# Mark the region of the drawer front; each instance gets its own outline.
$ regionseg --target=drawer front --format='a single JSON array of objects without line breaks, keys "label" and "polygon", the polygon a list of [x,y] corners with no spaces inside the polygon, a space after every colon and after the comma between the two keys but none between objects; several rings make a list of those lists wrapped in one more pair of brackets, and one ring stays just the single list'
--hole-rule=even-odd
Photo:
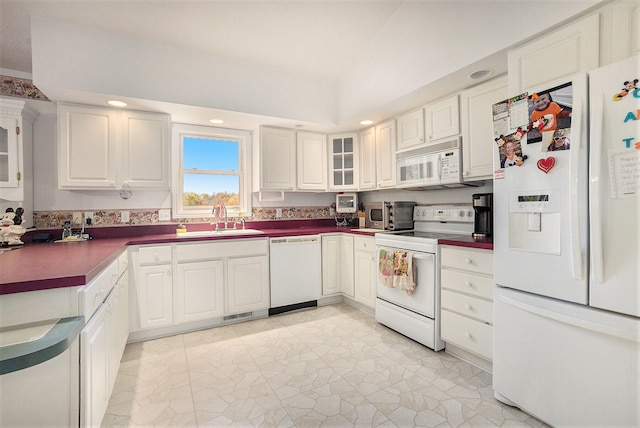
[{"label": "drawer front", "polygon": [[139,248],[138,260],[140,265],[151,264],[171,263],[172,256],[171,255],[171,245],[165,245],[163,246],[145,246]]},{"label": "drawer front", "polygon": [[442,290],[441,297],[441,303],[442,309],[445,309],[480,320],[484,322],[493,323],[493,304],[484,300],[445,290]]},{"label": "drawer front", "polygon": [[444,341],[453,344],[470,351],[490,360],[492,360],[493,341],[493,328],[486,324],[443,310],[441,317],[441,336]]},{"label": "drawer front", "polygon": [[217,259],[221,258],[251,256],[268,254],[268,238],[254,240],[252,239],[243,239],[235,241],[229,241],[186,244],[179,244],[177,247],[177,256],[178,262]]},{"label": "drawer front", "polygon": [[375,243],[374,238],[367,237],[355,236],[354,239],[354,250],[360,250],[370,252],[375,252]]},{"label": "drawer front", "polygon": [[118,278],[118,260],[113,262],[92,280],[87,284],[79,289],[79,313],[85,317],[85,324],[91,317],[104,301],[115,284]]},{"label": "drawer front", "polygon": [[493,277],[489,277],[457,271],[442,269],[441,272],[441,288],[453,290],[490,300],[493,300],[494,282]]},{"label": "drawer front", "polygon": [[441,266],[446,267],[490,275],[493,275],[493,252],[489,250],[475,249],[459,247],[441,246]]}]

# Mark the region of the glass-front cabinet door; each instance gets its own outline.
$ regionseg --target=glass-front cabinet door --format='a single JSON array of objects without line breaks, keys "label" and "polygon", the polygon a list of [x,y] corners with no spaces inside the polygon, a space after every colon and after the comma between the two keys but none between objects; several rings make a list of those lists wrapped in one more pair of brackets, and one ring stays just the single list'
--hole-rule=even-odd
[{"label": "glass-front cabinet door", "polygon": [[331,156],[330,162],[331,168],[330,176],[331,178],[331,188],[343,190],[357,188],[357,172],[355,164],[356,160],[357,137],[354,132],[353,134],[335,135],[330,136]]},{"label": "glass-front cabinet door", "polygon": [[10,117],[0,117],[0,187],[18,187],[20,177],[18,167],[19,163],[18,154],[18,139],[17,132],[18,120]]}]

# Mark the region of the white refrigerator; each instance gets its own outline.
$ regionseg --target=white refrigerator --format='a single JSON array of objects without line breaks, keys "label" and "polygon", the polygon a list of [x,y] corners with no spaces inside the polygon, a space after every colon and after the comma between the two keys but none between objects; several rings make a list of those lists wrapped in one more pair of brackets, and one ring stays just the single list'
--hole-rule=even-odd
[{"label": "white refrigerator", "polygon": [[640,55],[618,63],[541,88],[531,88],[527,93],[494,106],[494,130],[496,137],[494,148],[494,254],[495,266],[493,386],[496,398],[521,409],[554,426],[640,427],[640,81]]}]

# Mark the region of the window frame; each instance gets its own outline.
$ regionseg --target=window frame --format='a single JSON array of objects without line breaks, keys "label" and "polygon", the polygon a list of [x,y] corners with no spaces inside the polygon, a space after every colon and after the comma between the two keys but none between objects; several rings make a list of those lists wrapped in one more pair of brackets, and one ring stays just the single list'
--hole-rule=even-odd
[{"label": "window frame", "polygon": [[205,206],[198,208],[184,206],[184,180],[183,157],[183,138],[198,138],[237,141],[239,146],[238,172],[240,184],[239,194],[240,208],[229,208],[227,212],[228,217],[238,217],[241,211],[245,217],[251,216],[252,208],[251,154],[252,132],[245,130],[239,130],[215,127],[174,123],[172,133],[172,202],[173,218],[213,218],[212,211],[213,206]]}]

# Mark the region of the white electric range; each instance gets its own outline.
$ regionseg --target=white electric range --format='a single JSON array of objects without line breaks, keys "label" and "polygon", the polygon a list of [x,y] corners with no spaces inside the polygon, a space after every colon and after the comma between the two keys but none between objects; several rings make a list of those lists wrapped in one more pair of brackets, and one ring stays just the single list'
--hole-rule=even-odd
[{"label": "white electric range", "polygon": [[385,286],[378,277],[376,289],[376,302],[375,317],[377,321],[422,344],[436,351],[444,349],[444,343],[440,338],[440,321],[439,317],[440,299],[440,254],[438,244],[438,239],[454,239],[461,236],[469,236],[473,232],[474,220],[474,212],[471,205],[423,205],[414,207],[414,230],[375,234],[376,252],[379,258],[380,249],[393,250],[403,250],[411,252],[414,269],[416,288],[412,295],[401,289]]}]

